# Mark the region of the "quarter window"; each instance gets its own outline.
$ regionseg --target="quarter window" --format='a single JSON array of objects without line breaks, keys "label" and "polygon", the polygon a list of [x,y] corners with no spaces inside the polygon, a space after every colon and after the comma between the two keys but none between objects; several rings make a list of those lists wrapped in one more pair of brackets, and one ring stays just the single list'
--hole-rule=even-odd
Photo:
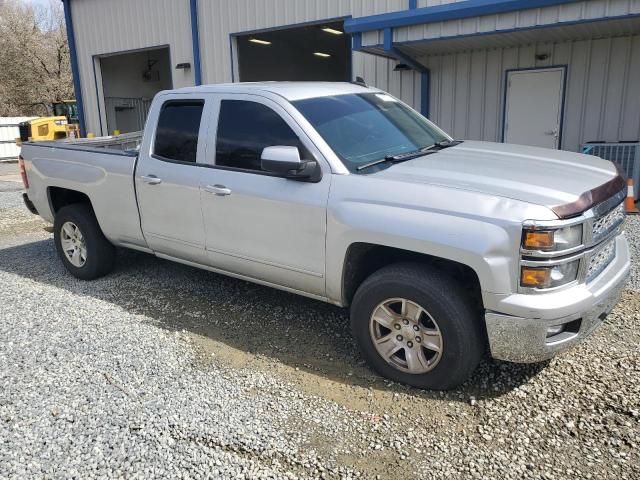
[{"label": "quarter window", "polygon": [[294,146],[300,148],[301,154],[305,152],[298,137],[284,120],[272,109],[262,104],[250,101],[232,100],[224,100],[221,102],[216,145],[216,165],[231,167],[249,170],[261,170],[260,158],[264,148],[270,146]]},{"label": "quarter window", "polygon": [[160,113],[155,137],[154,154],[164,159],[196,163],[198,138],[204,101],[188,101],[169,101],[163,105]]}]

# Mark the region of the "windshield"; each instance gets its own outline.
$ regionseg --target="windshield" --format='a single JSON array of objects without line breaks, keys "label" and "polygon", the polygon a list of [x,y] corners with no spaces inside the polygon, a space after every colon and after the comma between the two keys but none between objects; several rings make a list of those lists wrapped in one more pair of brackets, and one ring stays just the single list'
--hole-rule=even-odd
[{"label": "windshield", "polygon": [[320,134],[351,172],[357,172],[358,166],[387,157],[416,151],[450,139],[447,135],[403,103],[388,95],[381,93],[352,94],[304,99],[292,103]]}]

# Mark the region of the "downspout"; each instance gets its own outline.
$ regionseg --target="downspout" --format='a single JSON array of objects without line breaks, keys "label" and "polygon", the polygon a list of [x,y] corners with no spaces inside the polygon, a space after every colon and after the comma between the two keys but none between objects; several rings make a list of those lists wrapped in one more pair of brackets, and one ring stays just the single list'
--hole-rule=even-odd
[{"label": "downspout", "polygon": [[68,43],[70,55],[70,62],[76,103],[78,111],[78,117],[81,138],[86,135],[86,129],[83,102],[80,78],[77,55],[75,37],[72,17],[70,0],[62,0],[64,12]]},{"label": "downspout", "polygon": [[430,95],[430,71],[428,68],[395,47],[393,43],[393,30],[388,27],[384,29],[384,37],[383,46],[386,53],[397,60],[408,65],[414,70],[420,73],[421,91],[420,113],[428,119],[430,107],[429,101]]},{"label": "downspout", "polygon": [[198,0],[190,0],[191,27],[192,39],[192,45],[194,68],[194,81],[196,86],[202,85],[201,66],[200,45],[199,38],[198,15]]}]

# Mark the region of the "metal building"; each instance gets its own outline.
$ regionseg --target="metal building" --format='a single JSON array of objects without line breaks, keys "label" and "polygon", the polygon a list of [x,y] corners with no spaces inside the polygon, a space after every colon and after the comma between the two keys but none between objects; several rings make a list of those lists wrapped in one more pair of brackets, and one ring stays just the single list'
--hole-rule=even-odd
[{"label": "metal building", "polygon": [[162,89],[209,83],[268,80],[352,80],[358,76],[404,100],[457,138],[504,141],[575,150],[590,142],[637,142],[640,138],[640,0],[251,0],[63,0],[68,28],[76,93],[81,105],[85,131],[104,135],[115,129],[124,132],[142,128],[151,97]]}]

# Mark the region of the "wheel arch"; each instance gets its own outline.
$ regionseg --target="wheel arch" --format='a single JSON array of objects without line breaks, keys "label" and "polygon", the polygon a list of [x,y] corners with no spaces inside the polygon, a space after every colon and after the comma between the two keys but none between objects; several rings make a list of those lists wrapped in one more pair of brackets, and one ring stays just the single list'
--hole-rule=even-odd
[{"label": "wheel arch", "polygon": [[55,216],[60,209],[66,206],[79,203],[88,205],[95,214],[94,208],[88,195],[80,191],[63,187],[49,186],[47,189],[47,196],[51,212]]},{"label": "wheel arch", "polygon": [[350,305],[357,289],[366,278],[382,268],[395,263],[408,262],[424,265],[430,268],[434,268],[447,273],[467,289],[476,302],[479,309],[483,309],[480,279],[476,271],[471,266],[449,259],[435,256],[424,253],[411,251],[398,248],[364,242],[355,242],[348,247],[344,261],[342,275],[342,303],[346,306]]}]

